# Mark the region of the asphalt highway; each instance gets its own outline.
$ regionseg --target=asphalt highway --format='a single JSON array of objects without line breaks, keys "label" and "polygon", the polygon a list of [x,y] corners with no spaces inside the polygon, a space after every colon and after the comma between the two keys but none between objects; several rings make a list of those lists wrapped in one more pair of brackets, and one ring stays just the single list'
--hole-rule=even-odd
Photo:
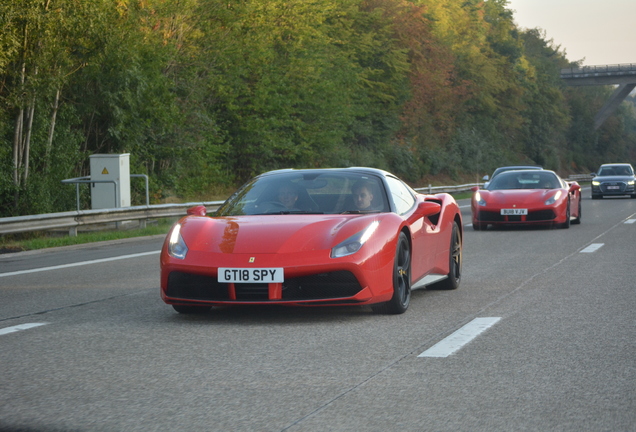
[{"label": "asphalt highway", "polygon": [[[369,307],[323,308],[218,308],[205,315],[179,315],[161,301],[159,294],[159,252],[162,236],[5,255],[0,256],[0,431],[540,431],[636,431],[636,200],[625,198],[590,200],[588,189],[584,193],[582,224],[565,229],[536,228],[472,230],[468,200],[461,200],[465,226],[463,276],[458,291],[417,290],[405,315],[375,315]],[[426,356],[436,346],[438,355]]]}]

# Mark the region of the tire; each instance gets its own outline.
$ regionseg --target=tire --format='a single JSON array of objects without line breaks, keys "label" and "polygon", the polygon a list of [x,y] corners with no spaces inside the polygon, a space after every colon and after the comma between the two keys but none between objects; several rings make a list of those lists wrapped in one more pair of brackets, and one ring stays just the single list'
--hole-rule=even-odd
[{"label": "tire", "polygon": [[393,288],[394,292],[392,298],[387,302],[371,306],[372,310],[377,313],[392,314],[401,314],[405,312],[409,306],[411,295],[411,254],[409,242],[405,233],[401,232],[398,238],[394,262],[393,277]]},{"label": "tire", "polygon": [[449,271],[447,278],[435,284],[431,285],[431,288],[442,290],[453,290],[459,287],[461,280],[462,257],[463,253],[462,249],[462,240],[458,223],[454,221],[451,236],[449,255]]},{"label": "tire", "polygon": [[208,312],[211,308],[212,307],[204,306],[194,306],[176,305],[172,305],[173,309],[177,312],[181,314],[198,314]]},{"label": "tire", "polygon": [[601,199],[602,197],[602,195],[592,194],[592,198],[593,200],[597,199]]},{"label": "tire", "polygon": [[579,196],[578,211],[578,216],[570,223],[575,224],[581,224],[582,210],[581,211],[582,206],[580,197]]},{"label": "tire", "polygon": [[473,223],[472,226],[473,226],[473,230],[477,231],[481,231],[486,229],[486,225],[485,225],[478,223]]},{"label": "tire", "polygon": [[568,198],[568,200],[566,209],[566,213],[565,222],[560,225],[561,228],[566,229],[570,228],[571,221],[570,218],[570,202]]}]

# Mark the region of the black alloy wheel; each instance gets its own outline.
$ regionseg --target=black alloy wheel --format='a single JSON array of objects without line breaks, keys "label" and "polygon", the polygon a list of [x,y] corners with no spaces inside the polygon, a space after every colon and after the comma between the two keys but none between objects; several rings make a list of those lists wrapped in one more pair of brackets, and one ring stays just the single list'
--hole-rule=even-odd
[{"label": "black alloy wheel", "polygon": [[561,228],[567,229],[570,228],[571,221],[570,218],[570,202],[569,198],[568,198],[566,210],[566,214],[565,221],[562,225],[561,223]]},{"label": "black alloy wheel", "polygon": [[461,280],[462,258],[463,253],[462,242],[459,225],[454,221],[452,230],[449,254],[449,259],[450,263],[447,278],[430,286],[432,289],[453,290],[459,287]]},{"label": "black alloy wheel", "polygon": [[411,294],[411,255],[410,246],[405,232],[400,232],[397,243],[393,274],[393,286],[394,290],[393,297],[387,302],[371,306],[373,311],[378,313],[393,314],[402,314],[407,310],[410,302]]},{"label": "black alloy wheel", "polygon": [[570,223],[575,224],[579,224],[581,223],[582,211],[581,197],[579,197],[578,208],[578,212],[577,217]]}]

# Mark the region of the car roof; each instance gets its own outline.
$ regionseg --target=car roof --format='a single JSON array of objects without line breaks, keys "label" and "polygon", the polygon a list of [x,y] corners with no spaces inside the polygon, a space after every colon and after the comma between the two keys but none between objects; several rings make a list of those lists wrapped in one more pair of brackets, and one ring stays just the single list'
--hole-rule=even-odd
[{"label": "car roof", "polygon": [[512,166],[504,166],[496,168],[493,173],[493,176],[502,172],[514,170],[521,170],[525,169],[530,170],[540,170],[544,169],[540,166],[524,165],[516,165]]},{"label": "car roof", "polygon": [[335,173],[342,172],[352,172],[372,174],[380,176],[386,176],[388,175],[393,176],[393,174],[383,170],[375,168],[363,167],[346,167],[342,168],[318,168],[298,169],[292,168],[282,169],[265,172],[258,176],[263,176],[276,174],[283,173],[296,173],[300,174],[305,173],[327,173],[331,172]]},{"label": "car roof", "polygon": [[629,163],[609,163],[607,164],[602,164],[601,167],[606,167],[623,166],[633,166]]},{"label": "car roof", "polygon": [[531,173],[535,175],[536,171],[541,171],[545,173],[549,173],[558,176],[558,175],[555,171],[542,169],[530,168],[532,169],[518,169],[506,171],[501,173],[502,174],[513,174],[513,172],[517,174],[520,173]]}]

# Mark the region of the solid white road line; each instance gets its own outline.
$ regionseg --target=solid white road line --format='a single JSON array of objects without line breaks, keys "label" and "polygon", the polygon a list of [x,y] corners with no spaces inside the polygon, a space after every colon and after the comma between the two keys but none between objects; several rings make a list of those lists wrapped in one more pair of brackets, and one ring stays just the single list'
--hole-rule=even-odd
[{"label": "solid white road line", "polygon": [[86,261],[55,266],[32,269],[5,273],[0,273],[0,277],[12,276],[40,272],[44,271],[55,270],[86,265],[106,262],[120,260],[125,259],[129,259],[155,254],[159,254],[161,251],[154,251],[148,252],[133,254],[101,259]]},{"label": "solid white road line", "polygon": [[604,246],[604,243],[593,243],[588,246],[580,251],[580,253],[591,253],[595,252],[603,246]]},{"label": "solid white road line", "polygon": [[0,335],[3,335],[15,332],[41,326],[49,324],[45,322],[43,323],[27,323],[14,326],[1,329],[0,330]]},{"label": "solid white road line", "polygon": [[418,357],[447,357],[460,349],[486,330],[499,321],[501,317],[486,317],[482,318],[476,318],[472,321],[456,331],[430,348],[418,355]]}]

